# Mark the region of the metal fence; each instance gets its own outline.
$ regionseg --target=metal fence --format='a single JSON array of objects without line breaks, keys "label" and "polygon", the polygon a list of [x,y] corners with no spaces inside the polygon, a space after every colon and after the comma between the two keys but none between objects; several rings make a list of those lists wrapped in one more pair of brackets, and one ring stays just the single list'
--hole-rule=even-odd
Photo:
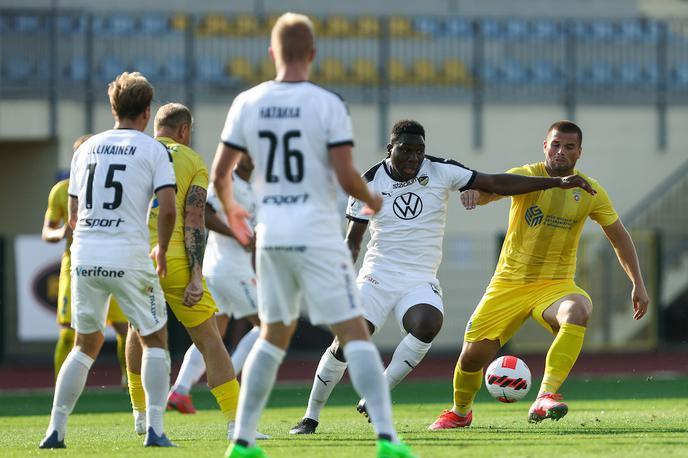
[{"label": "metal fence", "polygon": [[[485,104],[502,103],[561,104],[573,120],[578,104],[640,104],[657,106],[657,144],[660,149],[666,147],[666,115],[668,104],[688,104],[688,23],[647,19],[614,19],[484,18],[417,16],[412,17],[336,16],[314,18],[318,40],[318,54],[314,70],[314,80],[333,89],[352,102],[376,104],[379,108],[381,143],[385,140],[390,103],[409,102],[470,104],[473,109],[473,145],[478,150],[482,145],[482,110]],[[119,72],[137,70],[149,77],[160,93],[193,106],[196,101],[227,97],[257,82],[275,76],[267,54],[269,31],[275,16],[259,17],[248,15],[129,13],[98,14],[57,10],[38,11],[0,10],[0,98],[42,98],[56,103],[59,98],[82,99],[87,113],[84,130],[92,132],[94,96]],[[50,118],[56,134],[56,109]]]}]

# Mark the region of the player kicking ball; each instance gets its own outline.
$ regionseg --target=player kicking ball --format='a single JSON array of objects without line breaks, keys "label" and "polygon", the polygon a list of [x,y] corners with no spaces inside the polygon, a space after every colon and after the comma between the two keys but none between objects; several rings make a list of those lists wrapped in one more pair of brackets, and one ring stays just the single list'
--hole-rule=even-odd
[{"label": "player kicking ball", "polygon": [[[391,390],[404,379],[424,358],[443,323],[443,305],[441,288],[436,276],[442,257],[441,249],[445,226],[448,200],[452,192],[477,189],[509,195],[556,187],[565,189],[579,187],[591,192],[590,185],[580,176],[548,177],[527,177],[505,174],[489,175],[470,170],[456,161],[425,155],[425,129],[417,121],[403,120],[394,125],[387,148],[388,157],[363,174],[370,190],[382,194],[385,204],[380,212],[371,217],[362,212],[362,202],[352,198],[347,209],[349,223],[346,240],[355,261],[366,229],[370,224],[371,239],[356,282],[362,298],[365,319],[371,332],[378,331],[393,312],[404,335],[385,371],[385,378]],[[316,372],[305,417],[289,432],[294,435],[315,433],[321,411],[335,386],[341,379],[348,365],[336,337],[329,349],[323,354]],[[356,408],[367,417],[366,402],[362,400]]]},{"label": "player kicking ball", "polygon": [[[575,284],[576,256],[580,234],[588,217],[599,224],[615,250],[620,263],[632,282],[633,318],[637,320],[645,315],[649,302],[633,241],[621,222],[604,188],[596,181],[574,169],[582,151],[582,130],[571,121],[558,121],[549,127],[543,145],[545,161],[508,170],[508,174],[541,177],[560,177],[574,173],[586,178],[591,184],[595,192],[589,195],[576,190],[553,190],[512,196],[508,230],[495,273],[484,295],[467,324],[463,348],[456,364],[453,383],[454,391],[454,405],[429,426],[430,431],[470,426],[472,419],[472,406],[474,398],[482,383],[483,368],[530,316],[555,336],[546,357],[544,375],[537,398],[528,412],[529,422],[539,422],[545,419],[559,420],[567,414],[568,407],[557,392],[569,374],[582,348],[587,323],[592,310],[592,300],[586,292]],[[467,210],[500,199],[502,195],[469,190],[460,197]]]}]

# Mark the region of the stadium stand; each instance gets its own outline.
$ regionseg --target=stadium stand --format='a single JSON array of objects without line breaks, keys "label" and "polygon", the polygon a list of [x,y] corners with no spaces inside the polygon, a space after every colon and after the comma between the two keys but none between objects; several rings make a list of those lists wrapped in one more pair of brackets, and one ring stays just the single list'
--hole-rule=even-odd
[{"label": "stadium stand", "polygon": [[372,84],[378,82],[378,74],[375,62],[373,60],[366,58],[356,58],[351,65],[351,73],[350,78],[352,83],[361,85]]}]

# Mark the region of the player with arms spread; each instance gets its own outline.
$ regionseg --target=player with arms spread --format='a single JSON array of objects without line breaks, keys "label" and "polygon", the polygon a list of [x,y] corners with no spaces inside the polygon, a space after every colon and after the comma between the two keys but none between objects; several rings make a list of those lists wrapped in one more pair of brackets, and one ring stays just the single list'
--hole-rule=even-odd
[{"label": "player with arms spread", "polygon": [[[240,339],[231,358],[237,376],[241,371],[248,353],[259,336],[260,326],[257,310],[256,278],[253,264],[254,242],[247,247],[242,246],[236,239],[233,232],[221,211],[222,207],[213,186],[209,187],[206,205],[205,220],[206,227],[209,231],[203,264],[203,275],[207,281],[208,287],[220,310],[216,317],[217,327],[222,337],[226,332],[230,317],[237,319],[246,318],[254,327]],[[201,378],[206,368],[201,354],[194,343],[186,352],[178,376],[168,399],[168,406],[184,413],[196,413],[188,390]],[[251,227],[255,226],[254,221],[256,203],[253,191],[249,182],[254,166],[250,155],[243,153],[232,176],[234,193],[237,203],[249,213]]]},{"label": "player with arms spread", "polygon": [[[403,120],[393,126],[387,150],[388,156],[365,173],[364,178],[372,192],[380,192],[385,200],[384,208],[371,218],[362,211],[362,203],[351,197],[347,212],[349,223],[346,240],[355,261],[358,255],[364,234],[370,221],[371,238],[356,282],[363,301],[364,317],[372,333],[381,328],[390,313],[394,313],[404,336],[385,371],[386,380],[391,390],[421,362],[443,324],[443,305],[440,284],[436,277],[442,256],[442,243],[445,227],[448,200],[451,192],[478,189],[505,194],[521,193],[555,187],[568,188],[580,186],[590,190],[589,184],[579,176],[557,177],[528,177],[506,174],[493,175],[476,172],[455,161],[425,155],[425,129],[417,121]],[[335,386],[341,379],[347,366],[337,338],[322,356],[314,379],[307,410],[303,419],[291,430],[290,434],[309,434],[315,432],[321,411]],[[365,400],[358,404],[358,411],[367,415]]]},{"label": "player with arms spread", "polygon": [[[74,345],[75,332],[71,327],[71,284],[70,280],[71,260],[70,247],[72,240],[72,230],[68,222],[68,190],[69,179],[64,179],[55,184],[50,192],[42,230],[42,239],[50,243],[57,243],[63,240],[67,241],[62,257],[58,287],[57,310],[57,321],[60,326],[60,331],[54,354],[54,369],[56,378],[65,359]],[[107,323],[116,331],[117,349],[117,357],[120,364],[123,386],[126,386],[126,379],[125,344],[128,324],[123,312],[115,301],[111,300],[108,310]],[[76,139],[73,145],[74,152],[91,135],[83,135]]]},{"label": "player with arms spread", "polygon": [[[578,190],[553,190],[526,194],[512,197],[507,234],[493,278],[467,325],[463,348],[456,365],[454,376],[454,404],[451,410],[445,410],[428,429],[435,430],[465,427],[471,425],[473,400],[482,383],[483,367],[493,359],[498,349],[510,339],[529,316],[556,336],[547,354],[544,375],[537,398],[529,410],[528,421],[538,422],[548,418],[558,420],[568,413],[568,407],[557,393],[573,366],[582,348],[587,323],[592,310],[592,300],[586,292],[575,284],[576,255],[581,232],[588,216],[599,224],[615,250],[620,263],[633,284],[631,295],[634,319],[641,319],[647,311],[649,299],[642,277],[634,243],[619,218],[605,189],[597,182],[574,168],[582,152],[582,130],[571,121],[558,121],[550,126],[543,144],[545,161],[512,169],[507,173],[530,176],[562,176],[574,173],[585,178],[591,183],[597,194],[589,195]],[[500,195],[468,190],[460,197],[467,210],[500,199]]]},{"label": "player with arms spread", "polygon": [[83,143],[74,154],[71,165],[69,189],[69,222],[73,229],[72,258],[72,324],[76,332],[75,346],[66,359],[58,375],[49,427],[40,448],[63,448],[67,420],[84,388],[88,373],[103,344],[108,295],[114,296],[134,329],[141,337],[143,347],[142,382],[146,393],[147,433],[144,446],[173,446],[164,433],[163,419],[169,382],[170,365],[167,344],[165,301],[158,277],[149,257],[149,237],[146,219],[151,198],[155,194],[159,203],[158,243],[150,254],[157,261],[157,274],[166,275],[166,253],[175,220],[175,178],[170,156],[164,146],[143,132],[149,122],[153,88],[142,74],[124,72],[108,85],[108,93],[115,121],[115,128],[93,136]]},{"label": "player with arms spread", "polygon": [[264,452],[255,445],[255,430],[275,381],[277,373],[297,324],[300,298],[304,298],[312,324],[328,324],[342,344],[354,387],[366,399],[378,437],[378,457],[410,457],[415,456],[398,439],[392,422],[391,403],[379,353],[371,341],[363,319],[350,254],[342,240],[336,202],[337,180],[346,192],[365,203],[372,213],[381,210],[382,197],[370,192],[352,164],[353,134],[346,106],[338,96],[309,82],[308,77],[315,54],[315,42],[312,23],[306,16],[288,13],[279,17],[272,31],[270,54],[274,60],[277,73],[276,80],[265,82],[238,95],[230,108],[213,167],[213,181],[230,223],[238,213],[231,189],[231,170],[243,151],[250,154],[256,166],[254,181],[257,203],[257,241],[258,311],[261,322],[261,335],[246,359],[233,444],[227,450],[227,457],[264,457]]}]

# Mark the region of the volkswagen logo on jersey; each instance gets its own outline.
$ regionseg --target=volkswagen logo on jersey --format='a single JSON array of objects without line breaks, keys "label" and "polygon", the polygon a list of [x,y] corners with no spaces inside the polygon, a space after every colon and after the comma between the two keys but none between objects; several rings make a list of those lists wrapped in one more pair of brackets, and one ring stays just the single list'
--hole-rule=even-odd
[{"label": "volkswagen logo on jersey", "polygon": [[534,227],[538,225],[543,221],[544,215],[542,211],[537,205],[533,205],[526,210],[525,215],[525,221],[530,227]]},{"label": "volkswagen logo on jersey", "polygon": [[393,210],[396,216],[404,220],[410,220],[417,217],[422,213],[423,205],[421,198],[416,194],[411,192],[407,192],[396,197],[393,203]]}]

